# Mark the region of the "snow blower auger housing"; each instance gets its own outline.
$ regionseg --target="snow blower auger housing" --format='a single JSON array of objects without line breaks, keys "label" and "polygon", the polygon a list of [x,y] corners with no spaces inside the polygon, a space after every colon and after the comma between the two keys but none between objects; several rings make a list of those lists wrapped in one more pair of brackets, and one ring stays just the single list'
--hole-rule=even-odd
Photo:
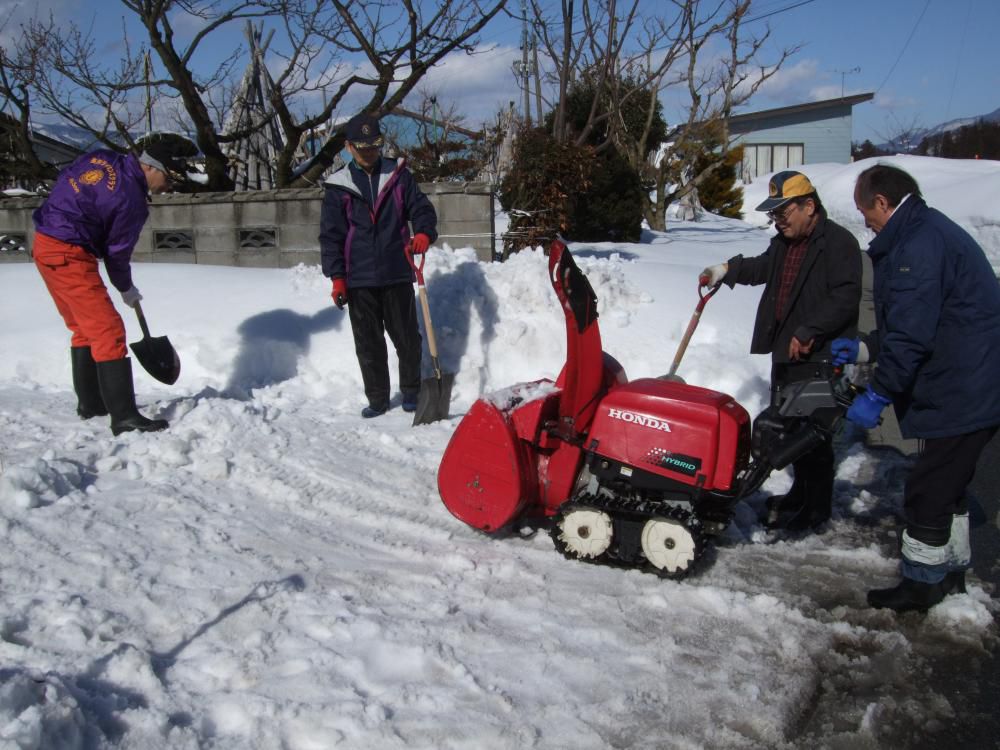
[{"label": "snow blower auger housing", "polygon": [[[642,567],[665,577],[678,578],[687,574],[704,551],[709,537],[726,529],[739,498],[757,489],[778,461],[792,460],[813,447],[813,431],[830,430],[840,412],[828,380],[809,390],[808,410],[831,417],[818,424],[787,400],[766,412],[767,420],[753,437],[748,412],[729,395],[683,383],[650,377],[629,382],[620,363],[602,350],[594,291],[563,243],[557,239],[549,245],[549,277],[566,318],[567,360],[555,383],[546,379],[519,384],[478,399],[457,427],[444,454],[438,473],[438,489],[448,510],[460,520],[484,532],[496,532],[527,516],[552,518],[551,535],[556,547],[567,557],[592,562]],[[824,383],[829,397],[821,398]]]}]

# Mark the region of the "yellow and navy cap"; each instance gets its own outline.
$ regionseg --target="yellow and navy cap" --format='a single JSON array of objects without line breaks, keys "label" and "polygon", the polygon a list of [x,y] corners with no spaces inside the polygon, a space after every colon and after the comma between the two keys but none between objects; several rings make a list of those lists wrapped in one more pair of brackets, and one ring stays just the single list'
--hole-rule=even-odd
[{"label": "yellow and navy cap", "polygon": [[756,211],[770,211],[779,208],[795,198],[810,195],[817,192],[807,176],[800,172],[789,170],[774,174],[768,183],[769,197],[756,207]]}]

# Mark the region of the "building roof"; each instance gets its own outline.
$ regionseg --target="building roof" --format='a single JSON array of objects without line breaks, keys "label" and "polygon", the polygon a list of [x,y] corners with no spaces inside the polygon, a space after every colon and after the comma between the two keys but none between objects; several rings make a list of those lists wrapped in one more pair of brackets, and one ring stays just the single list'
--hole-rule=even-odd
[{"label": "building roof", "polygon": [[[31,127],[31,138],[37,142],[48,145],[55,148],[62,148],[72,152],[78,155],[84,152],[79,146],[61,141]],[[5,112],[0,112],[0,129],[14,129],[19,127],[19,121],[11,115]]]},{"label": "building roof", "polygon": [[874,99],[874,91],[845,97],[812,102],[731,116],[729,121],[730,126],[748,123],[761,119],[767,119],[777,116],[794,114],[845,105],[851,106]]}]

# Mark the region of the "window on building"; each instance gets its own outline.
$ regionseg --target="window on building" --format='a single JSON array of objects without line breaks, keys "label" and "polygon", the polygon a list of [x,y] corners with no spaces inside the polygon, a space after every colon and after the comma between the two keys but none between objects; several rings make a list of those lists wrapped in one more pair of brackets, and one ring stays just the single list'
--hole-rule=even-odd
[{"label": "window on building", "polygon": [[804,161],[804,144],[743,144],[744,152],[742,180],[749,185],[757,177],[764,174],[795,168],[802,165]]}]

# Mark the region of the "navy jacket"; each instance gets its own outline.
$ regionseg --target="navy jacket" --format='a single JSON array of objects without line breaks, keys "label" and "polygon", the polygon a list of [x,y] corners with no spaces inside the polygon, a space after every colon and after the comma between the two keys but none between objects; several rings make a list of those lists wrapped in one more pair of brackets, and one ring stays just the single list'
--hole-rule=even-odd
[{"label": "navy jacket", "polygon": [[896,209],[869,247],[874,273],[874,298],[877,330],[866,339],[876,364],[870,387],[893,400],[904,438],[953,437],[1000,424],[1000,286],[981,248],[966,231],[916,196],[910,196]]},{"label": "navy jacket", "polygon": [[802,361],[830,361],[830,345],[835,338],[856,336],[861,291],[862,261],[860,247],[855,236],[822,214],[809,238],[806,252],[786,305],[787,311],[782,321],[776,320],[776,305],[781,275],[790,242],[779,232],[773,237],[768,248],[762,255],[750,258],[739,255],[728,260],[728,271],[722,281],[729,286],[766,284],[758,307],[750,352],[757,354],[771,353],[774,364],[788,363],[788,347],[793,335],[804,343],[815,338],[813,349]]},{"label": "navy jacket", "polygon": [[432,243],[436,238],[436,212],[427,197],[420,191],[403,159],[396,161],[383,157],[378,173],[371,176],[353,163],[331,175],[326,181],[319,236],[323,274],[332,278],[345,278],[349,288],[378,287],[401,283],[412,283],[416,279],[403,251],[411,237],[408,222],[412,224],[413,232],[427,234]]}]

